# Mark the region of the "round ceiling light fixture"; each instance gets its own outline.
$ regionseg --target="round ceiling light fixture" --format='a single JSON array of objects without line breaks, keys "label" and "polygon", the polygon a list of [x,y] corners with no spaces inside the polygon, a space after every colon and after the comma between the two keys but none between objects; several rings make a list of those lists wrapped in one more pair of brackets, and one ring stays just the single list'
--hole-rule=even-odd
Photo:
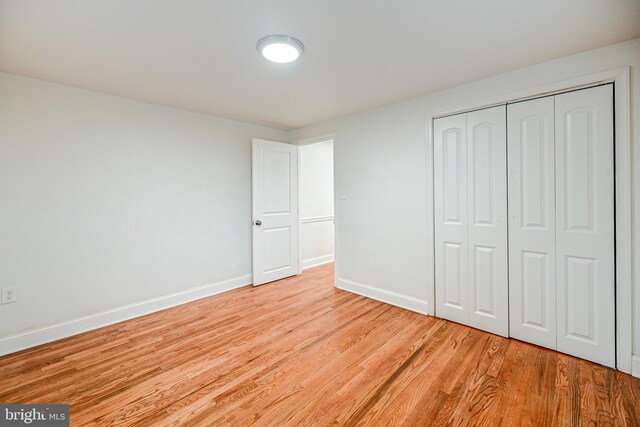
[{"label": "round ceiling light fixture", "polygon": [[279,63],[290,63],[298,60],[304,51],[304,46],[301,41],[293,37],[286,35],[275,34],[261,38],[256,45],[258,53],[264,58],[272,62]]}]

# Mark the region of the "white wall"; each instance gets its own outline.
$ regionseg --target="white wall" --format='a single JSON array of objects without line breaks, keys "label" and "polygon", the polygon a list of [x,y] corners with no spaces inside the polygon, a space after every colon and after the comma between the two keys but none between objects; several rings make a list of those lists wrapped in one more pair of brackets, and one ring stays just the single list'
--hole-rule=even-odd
[{"label": "white wall", "polygon": [[288,141],[287,132],[139,102],[18,76],[0,73],[0,287],[18,286],[18,303],[0,306],[0,340],[10,335],[133,303],[231,279],[234,284],[250,283],[251,265],[251,137]]},{"label": "white wall", "polygon": [[633,195],[634,201],[633,245],[635,265],[634,288],[634,354],[640,355],[640,194],[640,39],[630,41],[563,58],[377,109],[299,129],[292,133],[293,140],[299,140],[334,133],[336,191],[347,191],[347,200],[339,200],[336,207],[338,284],[426,312],[433,281],[432,235],[427,235],[427,224],[433,220],[432,199],[427,197],[426,177],[433,172],[427,165],[426,117],[463,106],[480,105],[488,99],[588,74],[631,65]]},{"label": "white wall", "polygon": [[334,220],[333,169],[333,141],[326,141],[317,143],[300,146],[299,157],[299,180],[301,235],[302,267],[306,268],[332,261],[334,256]]}]

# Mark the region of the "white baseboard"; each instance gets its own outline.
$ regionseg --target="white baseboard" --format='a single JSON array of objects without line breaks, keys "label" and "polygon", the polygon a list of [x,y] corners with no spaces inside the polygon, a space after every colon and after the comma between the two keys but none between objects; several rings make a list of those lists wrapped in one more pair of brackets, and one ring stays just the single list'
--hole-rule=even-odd
[{"label": "white baseboard", "polygon": [[640,356],[638,355],[633,355],[632,358],[632,376],[639,378],[640,378]]},{"label": "white baseboard", "polygon": [[302,269],[304,270],[310,268],[315,267],[329,263],[333,262],[334,260],[334,254],[330,254],[324,256],[313,258],[307,260],[303,260],[302,265]]},{"label": "white baseboard", "polygon": [[341,278],[336,279],[336,286],[340,289],[361,295],[370,298],[386,303],[426,315],[428,314],[428,305],[427,301],[418,299],[390,291],[368,286],[349,280]]},{"label": "white baseboard", "polygon": [[99,328],[169,308],[248,285],[252,283],[252,275],[246,275],[224,281],[140,302],[97,313],[6,337],[0,339],[0,356],[12,353],[65,338]]}]

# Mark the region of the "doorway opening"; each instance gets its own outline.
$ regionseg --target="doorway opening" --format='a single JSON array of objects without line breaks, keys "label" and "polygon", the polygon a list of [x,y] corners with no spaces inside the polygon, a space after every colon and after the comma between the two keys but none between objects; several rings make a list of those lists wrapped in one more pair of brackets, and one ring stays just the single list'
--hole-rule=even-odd
[{"label": "doorway opening", "polygon": [[299,146],[299,188],[299,257],[300,271],[333,263],[335,258],[334,181],[333,158],[333,139],[327,139]]}]

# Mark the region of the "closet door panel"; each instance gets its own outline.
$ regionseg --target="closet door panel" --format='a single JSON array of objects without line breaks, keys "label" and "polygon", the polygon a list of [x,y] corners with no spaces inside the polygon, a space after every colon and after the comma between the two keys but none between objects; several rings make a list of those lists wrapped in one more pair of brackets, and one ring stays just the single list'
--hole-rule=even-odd
[{"label": "closet door panel", "polygon": [[468,243],[469,325],[481,329],[508,337],[507,208],[506,137],[506,107],[501,106],[467,113],[468,227]]},{"label": "closet door panel", "polygon": [[468,319],[467,250],[468,246],[467,231],[467,160],[466,115],[457,115],[434,120],[434,185],[435,207],[435,236],[436,312],[439,317],[466,324]]},{"label": "closet door panel", "polygon": [[554,103],[553,96],[509,105],[507,109],[509,200],[509,282],[510,336],[519,339],[549,348],[556,349],[556,330],[555,211],[555,190]]},{"label": "closet door panel", "polygon": [[611,84],[555,96],[556,146],[557,298],[558,318],[557,340],[559,351],[609,366],[615,367],[615,309],[614,290],[615,286],[614,233],[613,92]]}]

